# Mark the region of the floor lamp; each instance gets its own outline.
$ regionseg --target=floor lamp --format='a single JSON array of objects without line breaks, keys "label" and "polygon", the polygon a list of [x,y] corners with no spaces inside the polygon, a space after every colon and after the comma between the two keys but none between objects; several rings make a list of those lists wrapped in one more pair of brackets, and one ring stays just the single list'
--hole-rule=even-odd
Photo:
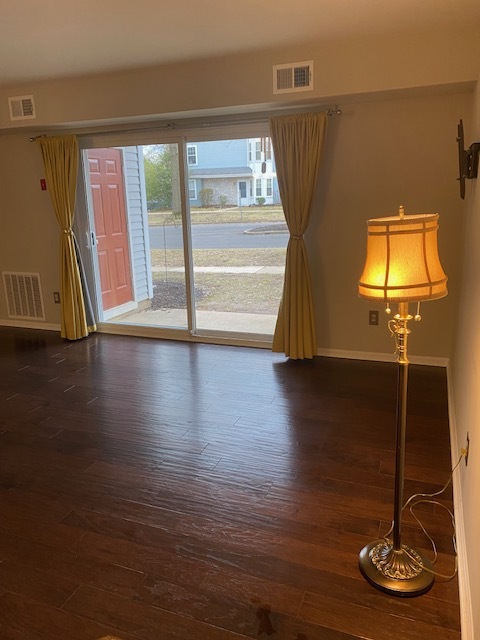
[{"label": "floor lamp", "polygon": [[391,302],[398,303],[398,313],[387,324],[396,344],[397,362],[396,448],[394,500],[394,515],[392,529],[392,539],[386,538],[370,543],[362,549],[359,559],[360,570],[366,579],[378,589],[399,596],[415,596],[424,593],[433,585],[434,577],[430,561],[419,552],[402,543],[401,528],[403,500],[405,444],[407,403],[408,360],[407,353],[408,324],[411,319],[420,320],[419,307],[415,316],[409,314],[409,303],[436,299],[447,295],[446,277],[439,260],[437,244],[438,214],[421,214],[405,215],[403,207],[400,207],[399,215],[368,220],[367,254],[364,269],[359,282],[359,295],[367,300],[386,302],[388,314]]}]

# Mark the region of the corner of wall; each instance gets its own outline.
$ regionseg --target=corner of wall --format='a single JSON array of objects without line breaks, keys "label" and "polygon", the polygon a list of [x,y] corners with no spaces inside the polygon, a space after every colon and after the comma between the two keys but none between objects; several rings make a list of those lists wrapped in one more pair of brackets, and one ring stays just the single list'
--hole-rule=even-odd
[{"label": "corner of wall", "polygon": [[[455,516],[455,535],[457,544],[458,576],[462,640],[475,640],[469,571],[464,520],[464,513],[461,480],[459,469],[453,474],[453,493]],[[447,368],[448,405],[450,432],[451,453],[452,469],[458,460],[460,455],[460,448],[458,442],[458,433],[456,419],[452,374],[450,364]]]}]

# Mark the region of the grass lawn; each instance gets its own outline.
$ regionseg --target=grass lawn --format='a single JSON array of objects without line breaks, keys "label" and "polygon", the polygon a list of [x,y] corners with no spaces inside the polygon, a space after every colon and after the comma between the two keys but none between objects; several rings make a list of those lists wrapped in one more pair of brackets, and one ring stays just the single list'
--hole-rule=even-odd
[{"label": "grass lawn", "polygon": [[[261,249],[252,248],[248,249],[227,249],[193,250],[193,259],[194,267],[213,266],[284,266],[285,262],[285,249],[279,248],[265,248]],[[168,250],[165,252],[161,249],[151,250],[152,267],[163,267],[167,264],[167,268],[180,267],[184,267],[184,258],[182,250]]]},{"label": "grass lawn", "polygon": [[[277,314],[283,286],[283,274],[257,274],[195,273],[195,297],[197,310],[221,311],[243,313]],[[194,267],[210,266],[225,267],[258,266],[285,266],[285,250],[281,248],[268,248],[264,249],[241,249],[193,250]],[[160,285],[161,289],[165,291],[165,282],[183,290],[179,297],[180,302],[168,301],[164,308],[183,308],[185,296],[184,292],[185,278],[183,273],[169,271],[170,268],[184,267],[183,252],[180,250],[158,250],[151,251],[152,263],[154,269],[154,284]],[[160,301],[156,304],[163,306]]]},{"label": "grass lawn", "polygon": [[[197,310],[239,313],[277,314],[283,286],[283,275],[269,274],[248,274],[198,273],[195,277],[195,302]],[[169,291],[172,287],[179,300],[170,298],[166,304],[157,301],[158,307],[171,308],[185,308],[185,286],[184,273],[169,273],[165,276],[162,272],[154,275],[154,285],[158,285],[160,290]],[[180,290],[174,289],[180,286]]]},{"label": "grass lawn", "polygon": [[[255,274],[195,273],[195,291],[196,309],[203,310],[248,313],[277,314],[283,286],[283,274]],[[168,271],[173,268],[184,267],[184,256],[182,250],[168,250],[156,249],[151,251],[151,259],[154,270],[154,283],[159,293],[155,304],[168,308],[183,307],[185,303],[185,274]],[[221,267],[263,266],[274,266],[285,267],[285,248],[269,248],[261,249],[250,249],[227,249],[193,250],[193,268],[210,266]],[[283,210],[280,206],[255,207],[203,210],[193,209],[191,213],[192,224],[211,223],[246,222],[255,223],[284,222]],[[173,224],[175,220],[170,212],[155,212],[148,214],[149,225]],[[160,290],[165,298],[162,304]]]},{"label": "grass lawn", "polygon": [[[285,222],[282,206],[278,205],[273,206],[265,205],[263,206],[241,207],[231,207],[224,209],[213,209],[191,208],[191,224],[216,224],[234,222],[268,223],[269,222]],[[150,226],[160,226],[163,224],[175,224],[175,218],[170,210],[160,212],[148,212],[148,222]]]},{"label": "grass lawn", "polygon": [[195,278],[195,285],[204,293],[196,303],[197,310],[224,311],[234,313],[244,313],[277,314],[283,286],[283,275],[241,274],[198,274]]}]

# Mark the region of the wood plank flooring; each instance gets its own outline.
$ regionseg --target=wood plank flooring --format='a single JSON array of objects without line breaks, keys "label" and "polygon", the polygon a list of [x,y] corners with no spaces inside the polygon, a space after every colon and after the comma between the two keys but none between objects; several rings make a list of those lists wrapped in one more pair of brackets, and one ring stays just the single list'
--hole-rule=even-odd
[{"label": "wood plank flooring", "polygon": [[[241,640],[249,637],[288,640],[460,640],[457,580],[437,579],[429,594],[404,600],[384,594],[371,587],[358,572],[358,553],[363,546],[387,532],[393,509],[394,438],[396,365],[392,364],[319,358],[298,363],[264,350],[186,343],[96,334],[72,344],[49,332],[0,328],[0,636],[1,640]],[[445,370],[439,368],[410,366],[405,495],[439,490],[449,477],[450,461]],[[418,514],[439,547],[438,571],[449,574],[454,566],[451,519],[441,508],[423,505]],[[405,513],[404,540],[430,553],[428,543],[411,515]],[[452,507],[449,490],[442,502]]]}]

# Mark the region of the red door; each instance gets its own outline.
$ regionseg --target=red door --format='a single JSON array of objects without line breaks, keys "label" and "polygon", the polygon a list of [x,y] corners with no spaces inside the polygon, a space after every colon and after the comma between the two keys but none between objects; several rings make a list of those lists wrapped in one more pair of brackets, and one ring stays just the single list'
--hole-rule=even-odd
[{"label": "red door", "polygon": [[94,149],[88,151],[89,172],[94,213],[103,307],[103,311],[116,307],[132,300],[132,288],[126,212],[121,150],[112,148],[106,149]]}]

